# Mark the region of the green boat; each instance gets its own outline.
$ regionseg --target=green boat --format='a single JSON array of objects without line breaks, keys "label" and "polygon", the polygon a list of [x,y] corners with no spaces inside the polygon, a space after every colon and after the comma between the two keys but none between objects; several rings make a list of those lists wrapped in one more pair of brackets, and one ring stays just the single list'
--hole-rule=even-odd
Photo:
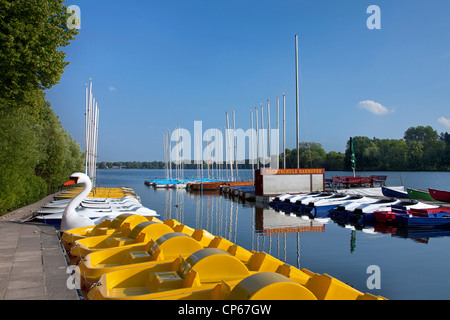
[{"label": "green boat", "polygon": [[418,189],[407,188],[407,192],[409,196],[411,199],[422,200],[430,201],[434,201],[436,200],[432,198],[429,192],[424,190]]}]

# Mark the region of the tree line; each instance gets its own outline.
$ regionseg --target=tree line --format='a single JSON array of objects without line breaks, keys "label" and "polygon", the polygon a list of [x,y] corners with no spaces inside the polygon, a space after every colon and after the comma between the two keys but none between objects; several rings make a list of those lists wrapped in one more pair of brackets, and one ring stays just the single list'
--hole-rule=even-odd
[{"label": "tree line", "polygon": [[[405,131],[403,139],[383,139],[360,136],[353,137],[354,150],[356,159],[356,171],[445,171],[450,169],[450,136],[447,132],[438,134],[431,126],[418,126],[409,128]],[[330,171],[352,171],[350,139],[348,139],[345,153],[331,151],[327,153],[320,143],[313,142],[309,143],[303,142],[299,144],[299,162],[301,168],[324,168]],[[149,169],[165,169],[165,163],[161,161],[142,162],[136,161],[128,162],[100,162],[97,168],[104,169],[108,168]],[[279,168],[284,168],[284,157],[286,157],[286,168],[297,168],[297,148],[292,149],[286,149],[286,152],[281,154],[279,160]],[[183,165],[185,169],[197,169],[199,165],[191,163]],[[251,169],[248,159],[245,164],[238,164],[240,169]],[[202,167],[207,168],[207,164],[205,161]]]},{"label": "tree line", "polygon": [[[450,169],[450,136],[447,132],[439,133],[430,126],[418,126],[409,128],[405,131],[403,139],[383,139],[360,136],[353,137],[353,143],[356,160],[356,171],[445,171]],[[300,167],[310,168],[315,167],[325,168],[326,170],[339,171],[352,171],[350,138],[346,145],[346,150],[344,154],[332,151],[327,154],[320,144],[316,143],[301,143],[299,147],[300,151]],[[286,150],[286,162],[287,168],[296,168],[297,164],[297,149]],[[281,155],[281,163],[282,163],[284,155]]]},{"label": "tree line", "polygon": [[69,29],[66,22],[69,16],[62,0],[18,0],[12,1],[0,0],[0,95],[0,215],[36,201],[58,190],[61,185],[73,172],[83,170],[83,154],[79,145],[62,126],[46,98],[45,91],[58,83],[68,63],[64,61],[65,54],[60,48],[67,46],[77,33],[77,29]]}]

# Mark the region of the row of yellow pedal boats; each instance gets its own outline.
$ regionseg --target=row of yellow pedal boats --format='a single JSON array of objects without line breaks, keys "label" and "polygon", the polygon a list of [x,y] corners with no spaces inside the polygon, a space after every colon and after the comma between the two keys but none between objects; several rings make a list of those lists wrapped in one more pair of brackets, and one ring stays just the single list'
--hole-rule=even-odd
[{"label": "row of yellow pedal boats", "polygon": [[[135,198],[137,199],[139,198],[136,194],[131,188],[125,187],[108,188],[106,187],[93,187],[90,191],[88,198],[113,199],[119,199],[125,197]],[[83,187],[73,187],[72,188],[59,192],[55,197],[54,196],[55,200],[68,199],[74,198],[76,196],[83,190]]]},{"label": "row of yellow pedal boats", "polygon": [[383,297],[361,292],[327,274],[317,274],[305,269],[298,269],[283,262],[264,252],[250,251],[223,238],[215,236],[203,229],[193,229],[173,219],[162,221],[154,217],[147,217],[131,214],[122,214],[111,220],[105,220],[99,225],[70,230],[63,233],[61,239],[72,264],[78,264],[81,291],[88,300],[120,300],[124,299],[155,300],[310,300],[386,300]]}]

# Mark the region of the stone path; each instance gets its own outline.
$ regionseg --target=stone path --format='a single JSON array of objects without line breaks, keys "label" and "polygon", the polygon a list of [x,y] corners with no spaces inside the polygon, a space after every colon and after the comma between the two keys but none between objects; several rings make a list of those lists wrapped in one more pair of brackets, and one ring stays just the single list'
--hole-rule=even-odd
[{"label": "stone path", "polygon": [[22,222],[29,220],[40,207],[54,197],[50,196],[37,203],[15,211],[0,218],[0,300],[79,300],[80,296],[77,290],[68,288],[67,283],[70,276],[67,272],[69,264],[59,238],[58,231],[53,227],[38,223]]}]

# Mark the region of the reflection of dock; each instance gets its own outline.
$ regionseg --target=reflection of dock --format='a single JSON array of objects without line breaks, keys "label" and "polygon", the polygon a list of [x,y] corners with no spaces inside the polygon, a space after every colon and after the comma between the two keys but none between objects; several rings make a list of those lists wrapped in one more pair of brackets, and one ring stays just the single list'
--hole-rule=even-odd
[{"label": "reflection of dock", "polygon": [[272,209],[267,208],[255,207],[255,226],[256,232],[262,233],[264,235],[268,235],[284,233],[292,233],[315,232],[325,232],[325,224],[313,219],[305,219],[295,216],[281,214]]}]

